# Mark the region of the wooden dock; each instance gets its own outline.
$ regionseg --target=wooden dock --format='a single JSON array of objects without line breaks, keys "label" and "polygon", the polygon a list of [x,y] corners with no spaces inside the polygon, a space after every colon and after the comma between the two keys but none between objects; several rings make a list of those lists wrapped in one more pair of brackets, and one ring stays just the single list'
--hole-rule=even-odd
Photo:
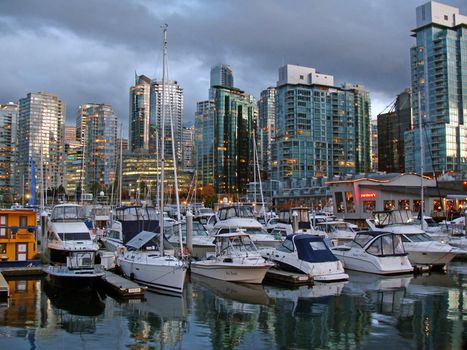
[{"label": "wooden dock", "polygon": [[109,291],[112,292],[121,298],[139,298],[143,297],[145,292],[147,288],[139,285],[134,282],[127,279],[110,271],[106,271],[102,281]]},{"label": "wooden dock", "polygon": [[12,267],[0,268],[0,274],[1,272],[4,276],[11,277],[21,276],[22,277],[37,276],[41,276],[45,274],[45,273],[42,266],[32,266],[28,267]]},{"label": "wooden dock", "polygon": [[3,300],[7,299],[9,296],[9,287],[8,283],[5,279],[2,273],[0,271],[0,299]]},{"label": "wooden dock", "polygon": [[270,268],[266,274],[265,279],[269,282],[274,282],[279,283],[283,285],[291,286],[306,285],[313,284],[313,279],[311,276],[304,274],[285,271],[276,269],[277,268]]}]

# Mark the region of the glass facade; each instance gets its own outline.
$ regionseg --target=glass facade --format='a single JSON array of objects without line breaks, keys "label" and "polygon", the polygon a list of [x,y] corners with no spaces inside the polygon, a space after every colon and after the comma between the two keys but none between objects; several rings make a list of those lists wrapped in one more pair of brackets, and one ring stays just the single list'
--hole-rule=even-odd
[{"label": "glass facade", "polygon": [[[45,188],[57,188],[64,183],[63,141],[64,135],[65,106],[58,96],[50,93],[39,92],[37,93],[30,93],[19,101],[18,142],[18,162],[19,173],[24,175],[24,183],[22,180],[20,186],[25,188],[24,193],[28,193],[31,179],[31,170],[29,164],[30,157],[34,160],[36,165],[36,176],[38,179],[42,153],[45,183]],[[23,188],[19,188],[18,193],[23,193]]]},{"label": "glass facade", "polygon": [[[467,114],[467,20],[461,18],[456,8],[445,6],[441,9],[436,9],[436,3],[429,3],[419,7],[423,9],[431,5],[431,12],[423,11],[429,13],[434,12],[432,22],[420,25],[413,31],[416,38],[416,45],[410,49],[413,99],[412,105],[414,117],[414,129],[406,133],[406,171],[420,171],[419,115],[421,114],[423,139],[426,150],[424,155],[425,167],[425,172],[467,171],[467,127],[465,123]],[[448,23],[443,24],[437,19],[444,16],[454,20]]]},{"label": "glass facade", "polygon": [[17,137],[16,139],[18,116],[18,104],[8,103],[10,104],[0,104],[0,196],[6,196],[14,193],[15,183],[18,179],[16,172],[16,157]]},{"label": "glass facade", "polygon": [[270,87],[261,92],[260,98],[258,102],[258,110],[257,141],[258,156],[260,167],[262,170],[262,181],[270,177],[272,158],[271,149],[275,136],[276,105],[276,90],[274,87]]},{"label": "glass facade", "polygon": [[135,85],[131,87],[129,91],[130,104],[129,117],[130,115],[129,126],[129,140],[130,150],[133,152],[140,150],[149,150],[150,120],[150,103],[151,79],[143,75],[135,76]]},{"label": "glass facade", "polygon": [[272,145],[272,178],[281,181],[327,176],[350,174],[369,171],[371,166],[370,115],[370,103],[369,94],[361,86],[348,84],[340,88],[315,84],[292,84],[286,83],[277,87],[277,96],[276,139]]}]

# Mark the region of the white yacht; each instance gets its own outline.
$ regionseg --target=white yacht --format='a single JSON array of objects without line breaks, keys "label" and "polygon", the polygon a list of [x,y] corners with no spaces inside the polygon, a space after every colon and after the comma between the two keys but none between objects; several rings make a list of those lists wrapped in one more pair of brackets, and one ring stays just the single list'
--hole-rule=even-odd
[{"label": "white yacht", "polygon": [[436,241],[428,235],[417,225],[414,222],[413,216],[410,210],[395,210],[391,211],[374,212],[374,220],[367,220],[370,229],[374,231],[382,231],[395,233],[403,235],[404,246],[410,261],[414,265],[428,265],[441,267],[450,262],[457,254],[462,253],[459,249],[453,247],[446,243]]},{"label": "white yacht", "polygon": [[[210,236],[207,231],[201,223],[197,221],[193,221],[192,228],[192,238],[193,250],[190,255],[195,258],[200,258],[205,257],[207,253],[211,252],[215,252],[214,237]],[[164,234],[168,241],[175,246],[180,246],[179,239],[179,226],[181,226],[182,238],[183,244],[186,245],[186,234],[187,230],[186,225],[186,221],[179,224],[177,223],[164,227]]]},{"label": "white yacht", "polygon": [[347,245],[338,246],[331,249],[335,256],[343,262],[346,269],[384,275],[412,273],[413,267],[410,262],[405,251],[401,235],[388,232],[374,231],[363,231],[356,234],[354,240]]},{"label": "white yacht", "polygon": [[[315,233],[312,227],[310,219],[310,208],[300,207],[298,208],[293,208],[287,209],[280,211],[278,217],[278,221],[274,228],[276,230],[284,232],[286,236],[295,233],[309,233],[311,234]],[[294,232],[293,223],[295,217],[297,221],[297,232]]]},{"label": "white yacht", "polygon": [[321,237],[315,235],[303,234],[294,234],[286,237],[281,246],[275,249],[264,249],[260,251],[263,257],[273,261],[281,269],[288,271],[303,273],[313,277],[314,281],[323,282],[343,281],[348,279],[348,275],[344,272],[344,268],[341,262],[334,255]]},{"label": "white yacht", "polygon": [[187,267],[185,263],[173,255],[173,248],[164,241],[164,249],[167,254],[161,254],[160,245],[159,234],[147,231],[142,231],[128,242],[125,245],[127,249],[124,253],[117,258],[117,263],[124,275],[130,279],[154,289],[178,294],[182,293]]},{"label": "white yacht", "polygon": [[215,236],[216,251],[215,255],[200,261],[195,261],[191,263],[191,272],[204,276],[225,281],[261,284],[268,269],[272,267],[274,264],[263,259],[249,235],[240,231],[236,231],[238,232],[221,234]]},{"label": "white yacht", "polygon": [[268,233],[260,223],[256,220],[250,207],[246,206],[228,206],[220,209],[218,213],[219,221],[215,224],[211,233],[213,236],[221,234],[237,232],[239,229],[248,234],[249,234],[251,239],[258,248],[272,247],[276,247],[280,245],[281,241],[280,237],[276,237]]},{"label": "white yacht", "polygon": [[96,254],[99,248],[97,243],[92,239],[88,228],[85,223],[85,212],[83,206],[72,204],[62,204],[54,207],[47,225],[47,247],[49,251],[51,265],[44,268],[44,271],[54,280],[60,282],[65,286],[76,287],[83,287],[93,283],[96,279],[101,278],[104,274],[104,270],[100,265],[96,265]]},{"label": "white yacht", "polygon": [[353,229],[352,225],[344,221],[322,221],[314,226],[316,231],[325,233],[327,237],[331,239],[334,245],[341,245],[351,241],[355,238],[356,231]]}]

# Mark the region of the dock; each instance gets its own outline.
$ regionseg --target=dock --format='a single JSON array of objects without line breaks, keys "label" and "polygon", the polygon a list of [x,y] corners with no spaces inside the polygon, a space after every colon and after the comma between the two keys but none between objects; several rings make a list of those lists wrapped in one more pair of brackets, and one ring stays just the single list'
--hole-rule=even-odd
[{"label": "dock", "polygon": [[110,271],[106,271],[104,277],[102,277],[102,281],[109,291],[112,292],[121,298],[139,298],[143,297],[145,292],[147,288],[141,286],[136,283],[125,278]]},{"label": "dock", "polygon": [[276,269],[277,268],[270,268],[266,274],[265,279],[269,282],[274,282],[279,283],[283,285],[291,286],[308,285],[313,284],[313,278],[310,276],[305,274],[285,271]]},{"label": "dock", "polygon": [[5,279],[2,273],[0,271],[0,299],[3,300],[7,299],[9,296],[9,287],[8,283]]},{"label": "dock", "polygon": [[7,277],[20,277],[41,276],[45,274],[45,273],[42,266],[30,266],[26,267],[10,267],[0,268],[0,273]]}]

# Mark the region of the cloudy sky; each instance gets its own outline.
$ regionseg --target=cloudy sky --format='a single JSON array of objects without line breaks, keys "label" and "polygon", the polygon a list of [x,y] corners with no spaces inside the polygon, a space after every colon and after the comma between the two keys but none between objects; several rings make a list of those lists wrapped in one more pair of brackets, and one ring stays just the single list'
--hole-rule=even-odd
[{"label": "cloudy sky", "polygon": [[[74,113],[79,104],[88,102],[111,103],[124,124],[128,124],[128,90],[134,79],[134,72],[160,78],[162,67],[162,34],[160,26],[166,22],[169,26],[169,78],[178,80],[184,90],[186,124],[193,123],[196,101],[207,99],[210,67],[218,63],[227,63],[234,68],[235,86],[258,97],[261,90],[276,83],[279,67],[287,62],[316,68],[320,72],[334,75],[337,83],[350,82],[362,84],[371,92],[373,117],[381,112],[410,82],[409,48],[415,43],[409,32],[415,27],[415,8],[427,0],[230,0],[90,0],[70,1],[48,0],[0,0],[0,103],[18,100],[29,92],[46,91],[59,95],[67,104],[67,124],[74,124]],[[443,0],[447,4],[459,7],[462,14],[467,14],[467,2],[463,0]]]}]

